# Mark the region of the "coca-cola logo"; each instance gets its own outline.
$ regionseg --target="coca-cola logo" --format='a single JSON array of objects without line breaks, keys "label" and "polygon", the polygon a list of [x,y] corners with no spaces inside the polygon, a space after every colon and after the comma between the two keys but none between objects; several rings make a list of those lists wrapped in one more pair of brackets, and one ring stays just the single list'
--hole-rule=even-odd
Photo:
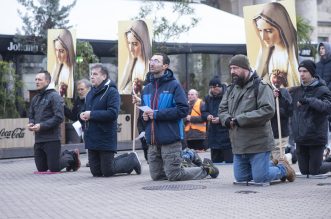
[{"label": "coca-cola logo", "polygon": [[0,130],[0,141],[1,139],[20,138],[24,138],[25,132],[24,133],[25,128],[16,128],[13,130],[7,130],[4,128]]}]

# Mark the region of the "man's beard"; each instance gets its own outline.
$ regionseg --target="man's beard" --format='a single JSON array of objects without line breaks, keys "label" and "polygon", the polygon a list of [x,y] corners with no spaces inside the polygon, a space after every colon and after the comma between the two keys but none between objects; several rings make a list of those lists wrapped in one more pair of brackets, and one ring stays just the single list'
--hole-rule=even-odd
[{"label": "man's beard", "polygon": [[232,83],[241,86],[239,87],[243,87],[245,83],[245,78],[242,76],[233,75],[232,78]]}]

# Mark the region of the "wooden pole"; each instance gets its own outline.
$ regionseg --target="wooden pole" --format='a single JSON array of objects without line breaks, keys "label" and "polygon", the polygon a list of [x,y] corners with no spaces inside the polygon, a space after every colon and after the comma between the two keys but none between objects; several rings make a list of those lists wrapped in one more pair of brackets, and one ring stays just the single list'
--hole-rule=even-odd
[{"label": "wooden pole", "polygon": [[282,144],[282,139],[281,126],[280,117],[279,102],[279,98],[277,95],[276,100],[276,104],[277,120],[278,128],[279,142],[280,158],[284,158],[285,155],[284,152]]},{"label": "wooden pole", "polygon": [[137,105],[138,104],[134,103],[134,112],[133,116],[134,114],[133,118],[134,116],[133,121],[133,140],[132,151],[135,152],[135,147],[136,139],[135,141],[136,135],[137,119]]}]

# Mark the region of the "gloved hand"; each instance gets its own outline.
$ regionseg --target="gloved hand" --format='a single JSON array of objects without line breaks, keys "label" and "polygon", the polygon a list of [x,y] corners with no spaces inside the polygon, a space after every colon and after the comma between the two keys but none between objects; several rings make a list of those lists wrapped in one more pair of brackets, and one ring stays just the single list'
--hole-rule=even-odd
[{"label": "gloved hand", "polygon": [[301,98],[301,100],[300,98],[298,102],[302,105],[308,104],[309,102],[307,98]]},{"label": "gloved hand", "polygon": [[225,126],[229,129],[231,128],[231,122],[232,118],[230,117],[228,117],[225,122]]}]

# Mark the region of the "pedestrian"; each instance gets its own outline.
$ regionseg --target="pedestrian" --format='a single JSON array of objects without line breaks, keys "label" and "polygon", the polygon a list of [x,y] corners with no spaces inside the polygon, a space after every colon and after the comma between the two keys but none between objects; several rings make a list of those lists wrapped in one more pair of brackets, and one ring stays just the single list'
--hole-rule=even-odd
[{"label": "pedestrian", "polygon": [[169,69],[170,59],[165,53],[155,53],[149,61],[149,67],[151,74],[150,79],[150,83],[145,86],[142,93],[142,106],[146,108],[143,113],[143,119],[146,123],[145,135],[148,146],[148,156],[150,175],[153,180],[166,180],[174,181],[198,179],[204,178],[208,175],[214,178],[218,177],[219,171],[209,159],[205,159],[201,167],[191,167],[185,168],[181,165],[182,161],[181,153],[182,151],[182,146],[181,142],[183,134],[183,118],[187,116],[188,112],[188,106],[186,97],[183,89],[178,81],[174,77],[174,73]]},{"label": "pedestrian", "polygon": [[125,173],[130,174],[134,169],[137,174],[141,174],[141,167],[140,162],[135,152],[127,153],[115,157],[117,150],[117,121],[120,104],[120,97],[114,82],[110,80],[107,68],[100,64],[96,64],[91,69],[91,79],[92,87],[86,98],[83,112],[80,115],[80,119],[83,125],[85,148],[88,149],[88,156],[91,174],[95,177],[108,177],[118,173]]},{"label": "pedestrian", "polygon": [[234,156],[234,177],[237,182],[247,182],[252,180],[256,183],[264,183],[279,179],[283,181],[287,180],[291,182],[295,181],[295,173],[287,161],[283,159],[281,159],[272,165],[270,161],[270,153],[274,144],[274,139],[270,121],[275,112],[275,105],[273,93],[270,85],[259,78],[256,73],[251,70],[249,62],[245,55],[235,55],[230,59],[229,66],[232,79],[232,85],[228,89],[221,102],[219,109],[219,116],[221,121],[229,130],[230,137]]},{"label": "pedestrian", "polygon": [[207,121],[207,147],[210,148],[211,154],[211,158],[214,163],[223,163],[221,162],[229,163],[233,163],[233,157],[231,143],[229,137],[229,132],[227,128],[223,126],[218,115],[219,105],[226,91],[227,87],[226,85],[221,83],[219,76],[214,76],[209,82],[209,94],[205,97],[204,101],[205,103],[202,114],[203,118]]},{"label": "pedestrian", "polygon": [[316,66],[314,62],[310,60],[305,60],[300,63],[298,68],[302,82],[300,86],[295,87],[290,90],[291,96],[292,94],[293,104],[292,129],[297,152],[299,169],[302,175],[316,175],[330,171],[329,169],[322,166],[323,157],[323,153],[328,140],[328,122],[327,118],[331,111],[331,92],[324,82],[316,72]]},{"label": "pedestrian", "polygon": [[319,44],[318,49],[320,57],[320,61],[316,63],[316,72],[325,82],[327,87],[331,90],[331,47],[330,43],[326,42],[324,42]]},{"label": "pedestrian", "polygon": [[72,151],[64,150],[61,155],[60,126],[64,119],[63,105],[63,100],[55,89],[51,86],[49,86],[51,81],[51,76],[49,72],[43,70],[38,72],[35,78],[36,88],[38,93],[35,95],[31,101],[29,112],[29,122],[27,126],[29,131],[33,131],[35,137],[34,152],[34,156],[36,167],[39,172],[51,171],[52,172],[60,172],[64,167],[68,171],[72,170],[77,171],[80,167],[79,152],[78,148]]},{"label": "pedestrian", "polygon": [[192,89],[188,91],[188,99],[189,111],[188,115],[184,118],[185,130],[185,139],[187,147],[191,149],[198,150],[206,150],[205,144],[206,134],[206,122],[203,120],[202,115],[202,109],[204,105],[204,104],[203,100],[199,98],[198,90]]}]

